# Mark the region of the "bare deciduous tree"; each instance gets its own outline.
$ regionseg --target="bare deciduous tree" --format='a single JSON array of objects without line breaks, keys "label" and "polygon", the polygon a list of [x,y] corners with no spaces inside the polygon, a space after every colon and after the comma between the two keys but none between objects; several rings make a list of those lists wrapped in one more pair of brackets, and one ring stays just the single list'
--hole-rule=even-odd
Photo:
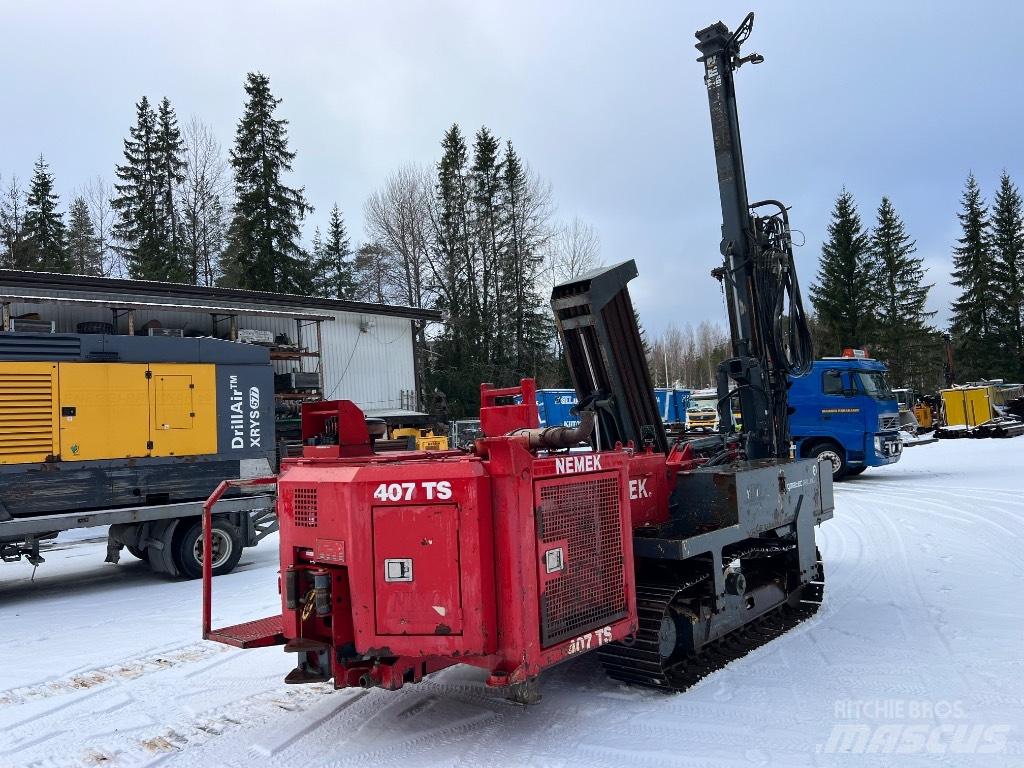
[{"label": "bare deciduous tree", "polygon": [[570,222],[561,224],[557,229],[550,241],[548,259],[553,283],[557,284],[572,279],[599,266],[601,246],[599,235],[595,228],[578,217],[574,217]]},{"label": "bare deciduous tree", "polygon": [[[403,302],[410,306],[423,307],[431,301],[430,284],[427,280],[429,267],[428,260],[433,230],[431,223],[430,205],[435,180],[432,170],[408,164],[390,175],[382,187],[370,195],[364,205],[364,221],[368,237],[391,255],[387,272],[398,283],[395,287]],[[414,344],[417,381],[423,382],[427,344],[425,323],[414,323]],[[364,253],[363,263],[376,265],[382,257]],[[365,277],[376,278],[378,271],[374,268]],[[357,282],[361,281],[357,270]]]},{"label": "bare deciduous tree", "polygon": [[660,386],[678,386],[694,389],[708,388],[715,385],[715,375],[718,365],[729,353],[729,335],[720,325],[704,320],[695,329],[689,322],[680,327],[672,322],[652,344],[650,366],[655,382]]},{"label": "bare deciduous tree", "polygon": [[382,246],[397,258],[398,264],[393,276],[400,282],[394,287],[401,295],[402,301],[411,306],[421,307],[426,305],[430,288],[426,281],[427,260],[432,232],[429,207],[434,181],[432,171],[413,165],[407,165],[390,175],[381,188],[371,194],[364,204],[364,218],[367,236],[373,242]]},{"label": "bare deciduous tree", "polygon": [[184,128],[183,137],[186,147],[184,180],[178,189],[182,236],[182,249],[189,268],[192,283],[204,285],[213,285],[218,275],[218,262],[225,245],[228,220],[227,203],[231,181],[226,160],[221,146],[210,127],[194,116]]},{"label": "bare deciduous tree", "polygon": [[100,174],[89,180],[79,193],[87,202],[90,216],[96,235],[96,242],[100,257],[104,276],[119,277],[127,277],[127,271],[121,257],[112,245],[112,229],[114,222],[114,214],[110,202],[115,190]]},{"label": "bare deciduous tree", "polygon": [[0,201],[0,266],[7,268],[20,269],[25,267],[21,262],[21,253],[24,249],[23,244],[24,192],[21,188],[17,176],[12,176],[11,180]]}]

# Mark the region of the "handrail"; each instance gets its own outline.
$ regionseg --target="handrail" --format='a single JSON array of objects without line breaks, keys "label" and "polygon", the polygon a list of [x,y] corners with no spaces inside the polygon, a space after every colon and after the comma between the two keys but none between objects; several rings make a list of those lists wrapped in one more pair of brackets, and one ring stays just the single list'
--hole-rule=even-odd
[{"label": "handrail", "polygon": [[221,481],[204,503],[202,518],[203,541],[202,583],[203,599],[202,632],[203,639],[209,639],[212,621],[212,508],[230,487],[246,486],[277,485],[277,476],[265,476],[255,478],[226,480]]}]

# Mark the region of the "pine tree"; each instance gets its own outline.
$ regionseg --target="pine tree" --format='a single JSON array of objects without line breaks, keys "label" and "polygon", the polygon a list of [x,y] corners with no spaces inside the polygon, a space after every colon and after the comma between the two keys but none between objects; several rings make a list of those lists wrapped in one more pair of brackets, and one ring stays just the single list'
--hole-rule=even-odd
[{"label": "pine tree", "polygon": [[1001,375],[1018,380],[1024,377],[1024,203],[1018,190],[1004,170],[1001,176],[999,189],[994,199],[991,218],[993,271],[993,290],[996,296],[995,317],[1004,350],[1002,356],[1004,364]]},{"label": "pine tree", "polygon": [[345,225],[337,204],[332,207],[328,224],[326,240],[323,238],[318,227],[314,235],[312,254],[313,288],[317,296],[340,299],[352,299],[355,290],[354,269],[350,244]]},{"label": "pine tree", "polygon": [[962,231],[953,252],[953,284],[962,290],[959,298],[953,302],[951,329],[957,351],[958,373],[962,378],[995,377],[999,371],[999,337],[995,315],[996,298],[993,283],[993,275],[991,235],[987,209],[973,174],[969,174],[961,201],[962,208],[958,216]]},{"label": "pine tree", "polygon": [[74,199],[69,208],[69,220],[67,236],[67,259],[72,273],[91,276],[102,276],[103,272],[102,257],[95,229],[91,217],[88,204],[84,197],[79,196]]},{"label": "pine tree", "polygon": [[35,165],[26,202],[24,221],[24,236],[29,253],[28,260],[32,269],[49,272],[66,273],[70,271],[65,249],[65,227],[62,214],[57,210],[59,202],[58,196],[54,191],[54,180],[42,155],[41,154]]},{"label": "pine tree", "polygon": [[358,283],[360,290],[358,298],[363,301],[377,303],[388,303],[395,300],[392,290],[394,285],[393,275],[396,268],[394,255],[379,243],[371,242],[361,245],[355,254],[354,267],[359,277]]},{"label": "pine tree", "polygon": [[934,314],[924,310],[931,285],[924,285],[923,260],[913,255],[916,251],[916,244],[907,233],[903,222],[888,197],[883,196],[877,212],[877,222],[870,239],[870,248],[878,268],[876,316],[877,320],[876,342],[877,346],[876,356],[888,361],[891,383],[896,386],[907,386],[921,381],[918,370],[922,361],[924,348],[930,347],[931,330],[926,323]]},{"label": "pine tree", "polygon": [[157,230],[160,238],[164,274],[153,275],[157,279],[179,282],[192,281],[191,265],[186,263],[184,251],[179,242],[180,228],[176,193],[179,186],[185,179],[184,173],[186,165],[184,158],[185,148],[178,125],[175,112],[168,98],[164,97],[160,103],[157,115],[155,140],[157,201]]},{"label": "pine tree", "polygon": [[863,229],[853,196],[844,188],[836,200],[828,230],[829,239],[822,247],[822,255],[816,282],[810,289],[811,300],[818,318],[828,339],[836,352],[843,347],[856,347],[871,343],[874,333],[873,310],[877,280],[877,265],[871,252],[869,234]]},{"label": "pine tree", "polygon": [[295,154],[288,149],[287,120],[273,117],[281,101],[271,94],[268,77],[260,73],[248,73],[245,87],[247,103],[236,130],[235,145],[231,152],[231,163],[235,173],[235,201],[234,217],[229,230],[227,251],[224,258],[224,282],[238,287],[278,292],[304,293],[311,289],[308,256],[299,245],[300,223],[312,209],[306,200],[303,188],[289,188],[281,177],[291,170]]}]

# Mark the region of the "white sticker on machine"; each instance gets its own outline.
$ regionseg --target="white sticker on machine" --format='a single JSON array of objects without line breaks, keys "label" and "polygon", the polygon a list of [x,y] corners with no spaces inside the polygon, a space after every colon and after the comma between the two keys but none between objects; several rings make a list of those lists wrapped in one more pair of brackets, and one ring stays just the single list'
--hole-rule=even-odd
[{"label": "white sticker on machine", "polygon": [[410,558],[384,559],[384,573],[386,582],[412,582],[413,578],[412,559]]},{"label": "white sticker on machine", "polygon": [[545,562],[546,572],[550,574],[555,572],[564,570],[565,566],[564,561],[564,554],[562,548],[556,548],[545,551]]}]

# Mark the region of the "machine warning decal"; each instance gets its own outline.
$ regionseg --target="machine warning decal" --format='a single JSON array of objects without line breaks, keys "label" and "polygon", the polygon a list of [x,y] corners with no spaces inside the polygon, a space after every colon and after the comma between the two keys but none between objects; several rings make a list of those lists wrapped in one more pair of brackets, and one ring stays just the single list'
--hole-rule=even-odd
[{"label": "machine warning decal", "polygon": [[861,409],[859,408],[828,408],[824,409],[820,409],[822,414],[829,414],[852,413],[859,413]]},{"label": "machine warning decal", "polygon": [[316,547],[315,554],[316,559],[325,562],[345,564],[345,542],[342,540],[334,540],[317,538],[315,542]]},{"label": "machine warning decal", "polygon": [[385,582],[413,582],[413,570],[411,558],[400,558],[398,559],[384,559]]},{"label": "machine warning decal", "polygon": [[421,481],[419,482],[386,483],[379,484],[372,494],[373,498],[383,501],[410,501],[424,498],[428,500],[450,500],[452,496],[451,481]]},{"label": "machine warning decal", "polygon": [[571,655],[585,651],[601,646],[612,641],[612,631],[610,626],[606,626],[597,630],[585,634],[571,640],[568,645],[566,653]]}]

